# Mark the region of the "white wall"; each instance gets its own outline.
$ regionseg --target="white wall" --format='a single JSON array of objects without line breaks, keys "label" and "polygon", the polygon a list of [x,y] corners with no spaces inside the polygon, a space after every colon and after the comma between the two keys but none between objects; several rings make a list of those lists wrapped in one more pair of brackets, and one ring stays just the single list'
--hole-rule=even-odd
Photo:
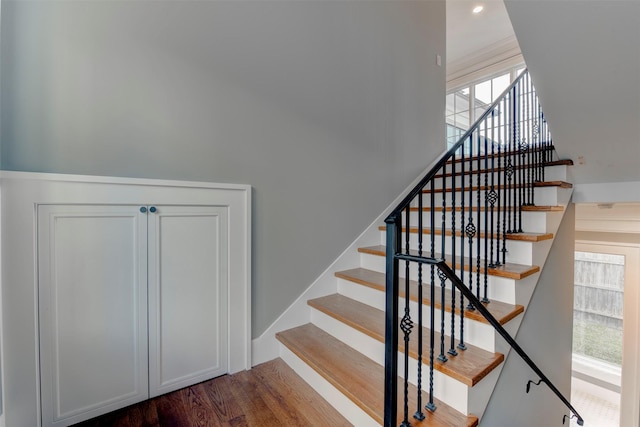
[{"label": "white wall", "polygon": [[244,183],[254,186],[254,315],[253,332],[257,337],[389,203],[443,148],[445,69],[436,65],[436,54],[445,55],[444,2],[226,1],[90,1],[3,1],[2,26],[2,169],[10,170]]},{"label": "white wall", "polygon": [[[640,201],[640,192],[636,189],[640,178],[640,126],[640,50],[637,45],[640,40],[640,2],[632,0],[589,1],[555,0],[551,1],[505,0],[505,4],[524,57],[536,87],[560,157],[574,159],[575,165],[571,170],[573,183],[577,184],[573,199],[577,202]],[[616,191],[614,186],[605,186],[610,192],[604,201],[598,187],[581,187],[580,184],[599,184],[621,182],[636,186],[633,192]]]},{"label": "white wall", "polygon": [[[523,321],[515,339],[542,371],[569,400],[571,395],[571,377],[573,294],[573,262],[575,217],[573,204],[569,204],[565,213],[530,303],[526,308]],[[530,393],[526,393],[526,385],[529,380],[536,381],[540,380],[515,351],[510,351],[501,375],[480,424],[488,427],[503,426],[533,427],[562,425],[562,416],[570,413],[552,391],[544,384],[532,387]]]}]

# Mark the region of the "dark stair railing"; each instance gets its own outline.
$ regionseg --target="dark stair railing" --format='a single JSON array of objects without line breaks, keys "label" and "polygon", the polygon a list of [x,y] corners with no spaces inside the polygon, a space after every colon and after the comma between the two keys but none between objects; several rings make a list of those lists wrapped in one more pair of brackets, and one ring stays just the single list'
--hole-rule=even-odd
[{"label": "dark stair railing", "polygon": [[[545,166],[550,162],[553,149],[550,133],[529,75],[525,70],[427,174],[386,219],[386,314],[385,359],[385,404],[384,427],[397,426],[398,409],[402,409],[402,426],[409,426],[410,415],[418,420],[426,418],[423,410],[436,411],[433,380],[435,359],[442,363],[466,349],[464,337],[464,312],[477,310],[495,329],[569,409],[580,426],[584,421],[570,403],[529,357],[488,310],[488,271],[506,263],[506,239],[509,234],[522,233],[522,207],[534,205],[536,184],[544,181]],[[408,408],[409,343],[414,325],[420,330],[426,324],[430,329],[429,343],[422,343],[422,334],[418,332],[417,408]],[[398,342],[401,334],[404,341],[402,407],[398,408]],[[423,295],[429,291],[428,320],[423,319]],[[410,293],[417,296],[417,315],[411,316]],[[427,403],[422,402],[423,389],[428,397]],[[438,320],[435,307],[439,303],[441,308]],[[439,342],[435,342],[436,328],[440,331]],[[404,293],[403,301],[399,301],[401,286]],[[447,302],[451,307],[449,314],[445,309]],[[400,278],[401,263],[405,276]],[[423,375],[429,380],[423,386]],[[423,365],[429,370],[423,374]],[[447,296],[447,280],[450,284]]]}]

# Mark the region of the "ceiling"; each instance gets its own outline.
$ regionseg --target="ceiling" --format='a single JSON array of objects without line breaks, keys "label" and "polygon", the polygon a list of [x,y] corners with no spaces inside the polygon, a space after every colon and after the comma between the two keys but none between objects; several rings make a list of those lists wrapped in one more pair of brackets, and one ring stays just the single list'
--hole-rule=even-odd
[{"label": "ceiling", "polygon": [[[447,26],[447,44],[446,57],[448,81],[512,57],[520,53],[516,38],[506,9],[502,0],[446,0]],[[484,8],[481,13],[477,14],[472,13],[473,8],[481,4]]]}]

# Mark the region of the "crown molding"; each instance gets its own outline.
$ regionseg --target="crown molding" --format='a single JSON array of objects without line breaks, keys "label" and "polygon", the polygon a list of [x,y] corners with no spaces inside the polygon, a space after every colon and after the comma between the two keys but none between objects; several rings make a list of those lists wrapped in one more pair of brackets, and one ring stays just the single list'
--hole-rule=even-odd
[{"label": "crown molding", "polygon": [[515,66],[524,62],[519,45],[515,36],[510,36],[462,58],[447,63],[447,90],[450,90],[469,82],[503,70],[508,67]]}]

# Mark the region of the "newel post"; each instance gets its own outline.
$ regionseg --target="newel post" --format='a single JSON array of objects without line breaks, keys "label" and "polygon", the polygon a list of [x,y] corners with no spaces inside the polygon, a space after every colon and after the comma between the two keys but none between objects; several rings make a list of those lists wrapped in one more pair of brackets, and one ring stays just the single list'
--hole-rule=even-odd
[{"label": "newel post", "polygon": [[399,287],[398,273],[399,263],[395,256],[401,243],[401,214],[393,214],[385,220],[386,224],[386,311],[385,324],[385,376],[384,427],[391,427],[397,425],[397,402],[398,380],[398,344],[399,334],[398,330],[399,322],[399,311],[398,307]]}]

